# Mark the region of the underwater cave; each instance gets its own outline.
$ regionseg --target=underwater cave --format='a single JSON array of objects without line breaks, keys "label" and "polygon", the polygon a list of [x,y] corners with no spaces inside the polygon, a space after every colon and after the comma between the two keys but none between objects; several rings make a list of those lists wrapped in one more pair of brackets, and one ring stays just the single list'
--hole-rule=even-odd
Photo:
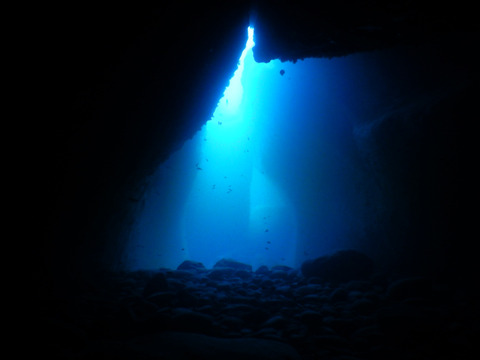
[{"label": "underwater cave", "polygon": [[41,352],[66,358],[217,359],[393,359],[466,358],[473,350],[473,335],[478,329],[477,291],[474,286],[476,254],[471,250],[474,219],[470,206],[474,182],[471,168],[475,163],[471,125],[478,116],[478,59],[474,44],[479,28],[469,14],[422,2],[407,7],[402,1],[348,1],[332,4],[255,1],[226,4],[197,4],[187,11],[179,3],[148,9],[126,7],[79,9],[36,34],[43,53],[37,84],[51,84],[41,89],[41,107],[52,115],[45,123],[33,125],[34,172],[41,175],[33,207],[41,234],[32,245],[36,277]]}]

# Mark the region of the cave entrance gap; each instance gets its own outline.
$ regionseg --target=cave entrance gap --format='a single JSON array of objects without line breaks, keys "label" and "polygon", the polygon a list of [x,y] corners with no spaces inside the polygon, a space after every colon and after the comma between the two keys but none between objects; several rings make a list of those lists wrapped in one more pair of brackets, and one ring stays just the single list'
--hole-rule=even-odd
[{"label": "cave entrance gap", "polygon": [[256,63],[253,58],[253,28],[248,28],[249,37],[245,48],[240,58],[238,67],[218,104],[213,116],[206,124],[200,133],[199,161],[195,163],[196,176],[183,213],[183,244],[186,258],[202,261],[208,268],[221,258],[230,258],[257,266],[264,264],[269,265],[282,264],[293,265],[295,253],[295,226],[294,213],[281,191],[262,169],[261,154],[262,137],[256,123],[261,120],[251,112],[251,99],[255,98],[256,74],[265,64]]},{"label": "cave entrance gap", "polygon": [[263,264],[269,266],[278,265],[297,266],[306,258],[327,252],[340,245],[339,241],[351,238],[346,220],[358,213],[353,206],[350,210],[346,201],[358,176],[352,151],[354,150],[351,127],[339,101],[345,97],[337,94],[344,80],[341,75],[348,67],[348,60],[330,62],[325,59],[307,59],[296,63],[274,60],[267,63],[255,63],[253,55],[253,29],[249,29],[250,36],[237,68],[212,117],[197,133],[163,163],[149,179],[144,201],[131,231],[126,263],[129,269],[157,269],[161,267],[175,268],[186,259],[202,262],[206,267],[212,267],[220,258],[230,258],[250,264],[255,268]]}]

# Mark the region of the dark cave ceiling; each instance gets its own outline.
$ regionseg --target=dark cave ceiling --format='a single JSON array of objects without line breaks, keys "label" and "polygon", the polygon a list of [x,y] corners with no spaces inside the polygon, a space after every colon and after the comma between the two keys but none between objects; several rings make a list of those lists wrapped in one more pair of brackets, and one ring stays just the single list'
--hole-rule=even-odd
[{"label": "dark cave ceiling", "polygon": [[[33,71],[33,85],[42,94],[41,105],[52,117],[37,130],[53,140],[50,154],[58,158],[58,148],[69,149],[69,156],[101,152],[111,156],[109,162],[114,162],[118,151],[125,151],[138,164],[137,152],[160,152],[162,157],[192,135],[211,114],[233,71],[246,38],[246,25],[254,23],[256,44],[254,54],[257,61],[266,62],[276,58],[292,61],[309,57],[336,57],[359,52],[380,49],[398,44],[419,43],[433,39],[444,39],[447,47],[478,30],[478,22],[467,2],[435,3],[426,0],[416,1],[343,0],[339,1],[208,1],[187,5],[175,2],[145,7],[131,5],[66,7],[60,8],[44,8],[34,11],[27,42],[35,61],[28,61]],[[139,149],[153,141],[160,138],[161,149]],[[146,133],[153,134],[149,140],[144,137]],[[99,143],[108,139],[108,146]]]},{"label": "dark cave ceiling", "polygon": [[426,1],[384,1],[372,0],[356,1],[303,1],[292,3],[288,1],[259,1],[256,7],[259,21],[256,27],[256,61],[268,61],[277,57],[285,61],[313,57],[339,57],[357,52],[379,49],[395,45],[416,42],[416,43],[440,37],[451,32],[461,33],[478,29],[478,23],[474,18],[468,7],[461,3],[445,3]]}]

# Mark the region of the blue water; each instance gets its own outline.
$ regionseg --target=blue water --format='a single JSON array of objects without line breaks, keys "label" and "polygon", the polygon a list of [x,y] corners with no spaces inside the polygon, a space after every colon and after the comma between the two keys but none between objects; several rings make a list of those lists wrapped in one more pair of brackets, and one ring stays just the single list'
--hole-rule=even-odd
[{"label": "blue water", "polygon": [[254,268],[263,264],[268,266],[279,265],[296,266],[305,259],[348,244],[348,232],[353,231],[344,219],[353,217],[355,204],[344,205],[343,199],[351,195],[352,177],[358,177],[355,164],[350,116],[340,101],[349,95],[345,92],[338,66],[325,59],[308,59],[293,63],[276,60],[268,63],[255,63],[252,50],[254,38],[250,37],[239,61],[239,65],[213,115],[196,135],[159,167],[150,179],[142,210],[138,217],[131,234],[127,261],[131,269],[168,267],[174,268],[185,259],[199,261],[209,268],[221,258],[231,258],[251,264]]}]

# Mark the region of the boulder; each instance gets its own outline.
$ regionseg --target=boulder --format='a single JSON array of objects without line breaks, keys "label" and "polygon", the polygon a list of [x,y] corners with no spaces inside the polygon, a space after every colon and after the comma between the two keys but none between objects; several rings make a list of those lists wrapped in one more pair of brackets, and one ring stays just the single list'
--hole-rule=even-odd
[{"label": "boulder", "polygon": [[303,263],[301,267],[302,274],[307,278],[316,277],[328,282],[341,283],[356,280],[364,280],[369,278],[373,270],[373,261],[366,255],[355,250],[341,250],[329,256],[323,256],[313,260],[308,260]]},{"label": "boulder", "polygon": [[206,269],[202,262],[197,262],[189,260],[184,260],[177,268],[177,270],[194,271],[205,271]]},{"label": "boulder", "polygon": [[218,267],[213,269],[207,274],[208,278],[215,280],[223,280],[232,278],[236,271],[232,268],[224,267]]},{"label": "boulder", "polygon": [[163,272],[160,272],[153,276],[147,283],[144,289],[143,295],[146,297],[157,292],[162,292],[168,290],[168,284],[166,276]]},{"label": "boulder", "polygon": [[216,268],[229,268],[233,269],[238,270],[252,271],[252,266],[247,264],[242,263],[231,259],[221,259],[213,266],[214,270]]},{"label": "boulder", "polygon": [[255,272],[255,274],[264,275],[269,274],[269,272],[270,272],[268,267],[264,265],[261,265]]},{"label": "boulder", "polygon": [[184,331],[193,332],[210,333],[213,329],[214,323],[214,319],[212,316],[188,309],[189,308],[175,308],[172,312],[171,321],[172,319],[173,328]]},{"label": "boulder", "polygon": [[390,301],[401,301],[410,298],[423,298],[428,299],[432,297],[433,295],[432,283],[429,279],[421,277],[413,277],[411,278],[406,278],[398,280],[391,284],[389,286],[387,290],[387,299]]},{"label": "boulder", "polygon": [[293,268],[288,266],[282,265],[276,265],[271,268],[272,271],[282,271],[289,272],[293,270]]}]

